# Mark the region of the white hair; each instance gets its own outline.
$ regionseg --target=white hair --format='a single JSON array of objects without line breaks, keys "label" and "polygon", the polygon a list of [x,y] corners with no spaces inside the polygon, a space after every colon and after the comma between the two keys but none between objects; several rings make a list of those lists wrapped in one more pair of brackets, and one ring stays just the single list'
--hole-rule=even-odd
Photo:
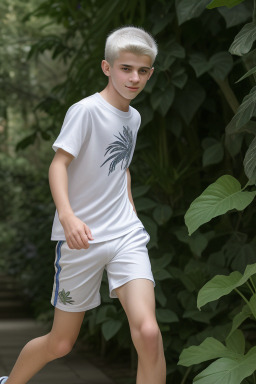
[{"label": "white hair", "polygon": [[119,57],[120,52],[127,51],[140,55],[148,55],[151,59],[153,64],[156,56],[158,52],[157,45],[153,37],[147,32],[143,28],[139,28],[131,26],[126,27],[122,27],[118,29],[113,31],[107,38],[105,48],[105,60],[109,62],[112,67],[115,59]]}]

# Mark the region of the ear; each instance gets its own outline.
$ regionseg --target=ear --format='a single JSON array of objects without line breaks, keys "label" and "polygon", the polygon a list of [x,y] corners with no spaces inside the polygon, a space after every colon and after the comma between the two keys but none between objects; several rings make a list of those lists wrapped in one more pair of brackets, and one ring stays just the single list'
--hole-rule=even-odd
[{"label": "ear", "polygon": [[149,73],[148,81],[150,79],[153,74],[154,70],[154,67],[152,67]]},{"label": "ear", "polygon": [[105,75],[109,77],[110,75],[110,63],[109,65],[108,61],[104,60],[102,60],[101,65],[102,70]]}]

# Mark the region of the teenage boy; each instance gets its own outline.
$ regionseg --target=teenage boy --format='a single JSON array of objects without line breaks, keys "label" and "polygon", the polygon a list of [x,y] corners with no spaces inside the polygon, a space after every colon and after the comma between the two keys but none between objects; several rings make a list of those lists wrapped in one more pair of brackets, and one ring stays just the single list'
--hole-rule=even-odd
[{"label": "teenage boy", "polygon": [[55,266],[56,270],[52,299],[55,309],[54,322],[50,333],[29,342],[22,351],[9,377],[0,377],[0,384],[26,384],[45,364],[70,352],[77,338],[86,311],[99,305],[100,299],[99,289],[104,268],[108,274],[110,297],[119,299],[126,313],[129,323],[133,342],[138,354],[137,384],[164,384],[166,380],[166,370],[162,339],[155,315],[154,281],[146,245],[150,238],[136,212],[131,192],[131,179],[129,168],[134,151],[137,134],[140,124],[140,114],[128,104],[143,90],[153,73],[153,65],[157,52],[157,46],[152,37],[141,28],[123,27],[111,33],[107,39],[105,49],[105,58],[102,62],[102,70],[109,80],[106,88],[101,92],[85,98],[71,106],[66,115],[61,131],[53,146],[56,153],[50,166],[49,175],[50,188],[57,208],[52,229],[52,240],[57,241]]}]

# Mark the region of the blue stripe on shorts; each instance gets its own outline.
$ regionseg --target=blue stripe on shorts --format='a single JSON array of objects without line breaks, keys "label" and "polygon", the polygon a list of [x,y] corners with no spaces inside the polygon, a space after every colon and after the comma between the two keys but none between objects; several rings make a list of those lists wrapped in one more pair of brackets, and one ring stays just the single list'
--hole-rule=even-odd
[{"label": "blue stripe on shorts", "polygon": [[61,271],[61,267],[59,263],[60,262],[61,254],[61,247],[64,241],[59,241],[57,245],[57,249],[56,251],[57,255],[56,264],[55,263],[56,267],[57,270],[55,280],[56,278],[56,287],[55,291],[54,306],[56,306],[58,298],[59,290],[59,276]]}]

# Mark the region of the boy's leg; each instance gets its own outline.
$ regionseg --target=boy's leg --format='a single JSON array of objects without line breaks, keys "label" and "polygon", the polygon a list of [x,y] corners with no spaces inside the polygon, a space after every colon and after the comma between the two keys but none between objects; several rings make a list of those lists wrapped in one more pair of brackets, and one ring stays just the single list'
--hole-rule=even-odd
[{"label": "boy's leg", "polygon": [[70,352],[78,336],[84,316],[84,312],[71,313],[62,311],[56,308],[55,311],[54,320],[51,332],[44,336],[35,339],[26,344],[20,354],[6,383],[9,384],[25,384],[40,370],[49,362],[65,355]]},{"label": "boy's leg", "polygon": [[138,354],[138,361],[137,384],[166,384],[166,367],[161,334],[155,316],[155,299],[153,282],[146,279],[135,279],[115,290],[118,297],[127,315],[130,327],[133,342]]}]

